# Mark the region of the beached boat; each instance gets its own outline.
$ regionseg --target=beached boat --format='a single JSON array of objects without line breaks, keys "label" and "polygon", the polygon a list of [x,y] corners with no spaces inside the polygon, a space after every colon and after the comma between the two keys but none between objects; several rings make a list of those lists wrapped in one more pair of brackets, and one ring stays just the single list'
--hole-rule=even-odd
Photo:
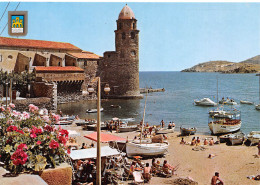
[{"label": "beached boat", "polygon": [[212,134],[223,134],[228,133],[235,132],[239,130],[241,126],[241,116],[240,111],[233,111],[232,114],[232,116],[228,118],[221,118],[211,117],[210,116],[208,125]]},{"label": "beached boat", "polygon": [[167,151],[168,153],[168,144],[166,143],[135,143],[130,142],[126,143],[126,152],[128,157],[139,156],[160,156],[166,154]]},{"label": "beached boat", "polygon": [[188,127],[184,126],[186,127],[182,126],[181,125],[180,130],[182,136],[190,135],[194,135],[196,133],[197,129],[198,128],[192,127]]},{"label": "beached boat", "polygon": [[81,126],[93,124],[94,123],[90,123],[90,122],[83,119],[78,119],[80,120],[74,120],[74,121],[73,124],[74,122],[77,126]]},{"label": "beached boat", "polygon": [[227,100],[223,99],[219,101],[219,104],[234,105],[237,105],[237,101],[236,103],[233,99],[225,99]]},{"label": "beached boat", "polygon": [[251,145],[257,144],[260,140],[260,131],[251,131],[247,136],[248,140],[250,141]]},{"label": "beached boat", "polygon": [[240,100],[240,103],[243,104],[253,105],[254,103],[253,102]]},{"label": "beached boat", "polygon": [[215,102],[208,98],[204,98],[200,100],[194,100],[195,104],[199,106],[217,106],[217,102],[216,104]]},{"label": "beached boat", "polygon": [[117,149],[122,152],[125,152],[126,154],[126,141],[110,141],[109,144],[110,147],[113,148]]},{"label": "beached boat", "polygon": [[135,125],[121,124],[119,128],[119,132],[130,132],[135,131],[139,128],[137,127],[139,126]]},{"label": "beached boat", "polygon": [[157,130],[156,128],[155,132],[157,134],[163,134],[174,133],[174,131],[175,127],[170,128],[172,129],[166,128],[161,128]]},{"label": "beached boat", "polygon": [[243,144],[245,138],[245,134],[240,132],[241,133],[237,133],[231,134],[229,136],[229,140],[232,146],[233,145],[238,145]]},{"label": "beached boat", "polygon": [[[97,109],[87,109],[86,112],[89,113],[97,113]],[[100,112],[101,112],[105,109],[102,108],[100,108]]]},{"label": "beached boat", "polygon": [[230,134],[225,134],[218,137],[220,142],[220,143],[224,143],[229,142],[229,136],[233,133],[228,133]]},{"label": "beached boat", "polygon": [[[83,128],[86,128],[88,130],[96,130],[97,126],[96,124],[91,124],[93,125],[87,125]],[[107,129],[107,125],[103,123],[101,123],[100,128],[102,130],[103,130]]]}]

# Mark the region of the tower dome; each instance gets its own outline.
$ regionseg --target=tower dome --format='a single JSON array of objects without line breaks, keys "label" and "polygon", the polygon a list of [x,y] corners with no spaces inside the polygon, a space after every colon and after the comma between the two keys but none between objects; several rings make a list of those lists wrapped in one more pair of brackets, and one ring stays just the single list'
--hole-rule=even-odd
[{"label": "tower dome", "polygon": [[121,11],[119,15],[118,19],[135,19],[135,16],[131,8],[127,5],[125,5]]}]

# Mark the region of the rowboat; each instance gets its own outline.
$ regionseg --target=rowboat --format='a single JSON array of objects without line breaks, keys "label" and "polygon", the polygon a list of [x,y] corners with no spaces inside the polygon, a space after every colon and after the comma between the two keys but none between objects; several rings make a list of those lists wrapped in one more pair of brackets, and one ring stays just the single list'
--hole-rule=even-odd
[{"label": "rowboat", "polygon": [[208,98],[204,98],[200,100],[194,100],[195,104],[199,106],[217,106],[217,102],[216,104],[215,102]]},{"label": "rowboat", "polygon": [[126,144],[126,152],[128,157],[139,156],[148,156],[146,157],[153,156],[159,156],[164,155],[167,151],[168,153],[168,144],[166,143],[135,143],[129,142],[127,143]]},{"label": "rowboat", "polygon": [[194,135],[196,133],[197,129],[198,128],[192,127],[185,127],[181,126],[180,129],[181,134],[182,136],[189,135]]},{"label": "rowboat", "polygon": [[155,133],[158,134],[163,134],[174,133],[174,131],[175,127],[170,128],[172,129],[166,128],[162,128],[158,130],[156,129]]},{"label": "rowboat", "polygon": [[248,101],[244,101],[240,100],[240,103],[243,104],[253,105],[255,103]]},{"label": "rowboat", "polygon": [[120,124],[119,131],[120,132],[130,132],[135,131],[139,128],[138,127],[137,125],[132,125],[122,124],[121,126]]},{"label": "rowboat", "polygon": [[245,134],[240,132],[241,133],[237,133],[231,134],[229,136],[229,140],[231,144],[232,145],[236,145],[243,144],[245,137],[244,138]]},{"label": "rowboat", "polygon": [[[87,109],[86,112],[89,113],[97,113],[97,109]],[[101,112],[105,109],[102,108],[100,108],[100,112]]]},{"label": "rowboat", "polygon": [[251,131],[247,136],[248,140],[250,141],[251,145],[257,144],[260,140],[260,131]]},{"label": "rowboat", "polygon": [[233,113],[232,111],[232,116],[229,118],[214,118],[216,117],[211,118],[210,116],[209,121],[208,125],[209,127],[209,128],[213,135],[214,134],[222,134],[234,132],[238,131],[240,129],[242,121],[241,123],[241,120],[240,111],[234,111]]}]

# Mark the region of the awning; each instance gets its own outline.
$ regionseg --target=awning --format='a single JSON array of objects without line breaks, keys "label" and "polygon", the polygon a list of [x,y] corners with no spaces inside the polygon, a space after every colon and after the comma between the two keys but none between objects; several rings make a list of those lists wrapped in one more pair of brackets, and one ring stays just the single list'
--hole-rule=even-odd
[{"label": "awning", "polygon": [[[117,141],[127,141],[125,140],[127,139],[123,138],[113,135],[101,132],[100,134],[101,136],[101,142]],[[88,135],[84,136],[85,137],[89,139],[97,142],[97,132],[94,132]]]},{"label": "awning", "polygon": [[[96,158],[97,151],[96,148],[91,148],[87,149],[73,150],[71,150],[70,156],[72,160],[88,159],[95,158]],[[116,150],[118,149],[113,149],[108,146],[103,146],[105,147],[101,147],[101,157],[113,156],[121,154]]]}]

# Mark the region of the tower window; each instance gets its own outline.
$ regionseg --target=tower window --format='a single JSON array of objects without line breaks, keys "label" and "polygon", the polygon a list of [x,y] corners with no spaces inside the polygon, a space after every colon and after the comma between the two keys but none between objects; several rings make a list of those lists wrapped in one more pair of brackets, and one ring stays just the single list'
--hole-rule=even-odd
[{"label": "tower window", "polygon": [[131,51],[131,55],[134,56],[136,55],[136,53],[133,49],[133,51]]},{"label": "tower window", "polygon": [[122,35],[122,39],[125,39],[126,37],[126,35],[123,31]]},{"label": "tower window", "polygon": [[136,23],[133,23],[133,29],[136,29]]},{"label": "tower window", "polygon": [[119,29],[122,29],[122,23],[119,23]]},{"label": "tower window", "polygon": [[131,32],[131,39],[134,39],[135,37],[135,33],[133,32]]},{"label": "tower window", "polygon": [[59,61],[58,66],[60,66],[60,62]]}]

